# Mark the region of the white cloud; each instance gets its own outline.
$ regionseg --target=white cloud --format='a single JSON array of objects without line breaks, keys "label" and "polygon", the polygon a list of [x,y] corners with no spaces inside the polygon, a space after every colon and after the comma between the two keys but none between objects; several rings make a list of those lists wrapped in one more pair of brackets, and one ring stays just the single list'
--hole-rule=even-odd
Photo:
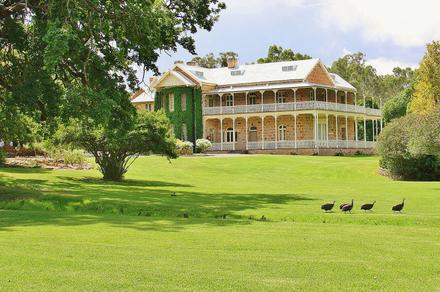
[{"label": "white cloud", "polygon": [[353,52],[345,48],[343,48],[341,57],[345,57],[344,56],[353,54]]},{"label": "white cloud", "polygon": [[336,28],[346,32],[353,31],[360,31],[365,38],[370,41],[383,41],[390,40],[398,45],[410,47],[411,46],[419,46],[436,39],[440,39],[440,18],[439,14],[440,8],[440,1],[436,0],[370,0],[366,1],[354,0],[325,0],[320,8],[322,24],[332,29]]},{"label": "white cloud", "polygon": [[406,68],[407,67],[413,68],[417,68],[417,64],[404,62],[399,61],[385,58],[374,58],[376,59],[371,59],[366,61],[366,64],[374,67],[379,75],[382,75],[391,74],[393,69],[396,67]]}]

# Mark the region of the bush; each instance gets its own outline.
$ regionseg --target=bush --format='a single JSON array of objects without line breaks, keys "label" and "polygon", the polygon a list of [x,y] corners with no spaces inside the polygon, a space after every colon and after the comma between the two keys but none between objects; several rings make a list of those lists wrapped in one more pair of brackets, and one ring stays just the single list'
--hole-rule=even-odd
[{"label": "bush", "polygon": [[58,162],[61,162],[65,164],[77,164],[82,165],[86,163],[86,156],[84,152],[80,150],[65,149],[61,148],[56,148],[54,147],[47,151],[48,156],[54,160]]},{"label": "bush", "polygon": [[178,155],[192,155],[193,151],[193,143],[188,141],[182,141],[178,139],[176,143],[177,151]]},{"label": "bush", "polygon": [[0,165],[1,165],[5,164],[6,160],[7,154],[2,147],[1,149],[0,147]]},{"label": "bush", "polygon": [[386,126],[379,138],[378,148],[378,152],[382,157],[380,164],[383,168],[387,169],[394,178],[409,180],[420,180],[429,181],[440,180],[440,112],[424,116],[411,114],[396,120]]},{"label": "bush", "polygon": [[211,149],[212,147],[212,145],[210,141],[206,139],[197,139],[196,142],[196,147],[199,151],[203,153]]}]

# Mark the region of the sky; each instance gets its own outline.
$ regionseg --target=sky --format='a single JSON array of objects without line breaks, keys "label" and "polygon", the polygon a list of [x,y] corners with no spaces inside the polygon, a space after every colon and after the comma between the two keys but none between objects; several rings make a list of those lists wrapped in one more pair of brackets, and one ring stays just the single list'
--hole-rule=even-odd
[{"label": "sky", "polygon": [[[440,0],[419,0],[415,1],[405,0],[223,0],[228,8],[221,12],[220,18],[211,31],[199,31],[195,36],[197,54],[202,55],[212,52],[216,54],[226,51],[233,51],[239,54],[240,63],[254,62],[258,58],[266,56],[269,45],[276,44],[320,59],[329,67],[334,60],[347,54],[361,51],[366,54],[367,63],[375,67],[379,75],[390,73],[394,67],[417,67],[425,51],[425,45],[433,40],[440,40]],[[162,53],[157,63],[161,72],[168,70],[176,60],[189,61],[193,56],[180,48],[177,52]]]}]

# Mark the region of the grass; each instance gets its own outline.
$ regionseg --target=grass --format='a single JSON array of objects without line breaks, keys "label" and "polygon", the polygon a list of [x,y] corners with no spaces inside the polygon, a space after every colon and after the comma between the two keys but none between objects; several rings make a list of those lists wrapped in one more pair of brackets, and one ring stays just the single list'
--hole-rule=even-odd
[{"label": "grass", "polygon": [[[377,175],[378,159],[373,157],[247,156],[223,158],[181,158],[171,162],[159,157],[141,158],[130,170],[124,183],[101,182],[98,171],[79,171],[6,168],[0,171],[0,290],[297,290],[339,290],[440,291],[440,182],[399,182]],[[322,213],[319,206],[327,201],[348,202],[353,198],[355,202],[354,214]],[[408,201],[403,214],[393,214],[390,207],[404,198]],[[359,211],[359,203],[377,201],[374,213]],[[264,215],[268,221],[258,220]]]}]

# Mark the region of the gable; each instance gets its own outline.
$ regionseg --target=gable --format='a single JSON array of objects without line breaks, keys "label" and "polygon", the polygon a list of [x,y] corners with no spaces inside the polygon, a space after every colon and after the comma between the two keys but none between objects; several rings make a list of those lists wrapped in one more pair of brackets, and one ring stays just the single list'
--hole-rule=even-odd
[{"label": "gable", "polygon": [[315,65],[315,66],[309,74],[305,80],[306,82],[331,86],[335,85],[331,77],[326,70],[327,69],[324,69],[322,64],[319,63]]},{"label": "gable", "polygon": [[154,85],[155,88],[178,87],[179,86],[195,86],[194,82],[184,76],[180,73],[179,72],[169,71],[156,83]]}]

